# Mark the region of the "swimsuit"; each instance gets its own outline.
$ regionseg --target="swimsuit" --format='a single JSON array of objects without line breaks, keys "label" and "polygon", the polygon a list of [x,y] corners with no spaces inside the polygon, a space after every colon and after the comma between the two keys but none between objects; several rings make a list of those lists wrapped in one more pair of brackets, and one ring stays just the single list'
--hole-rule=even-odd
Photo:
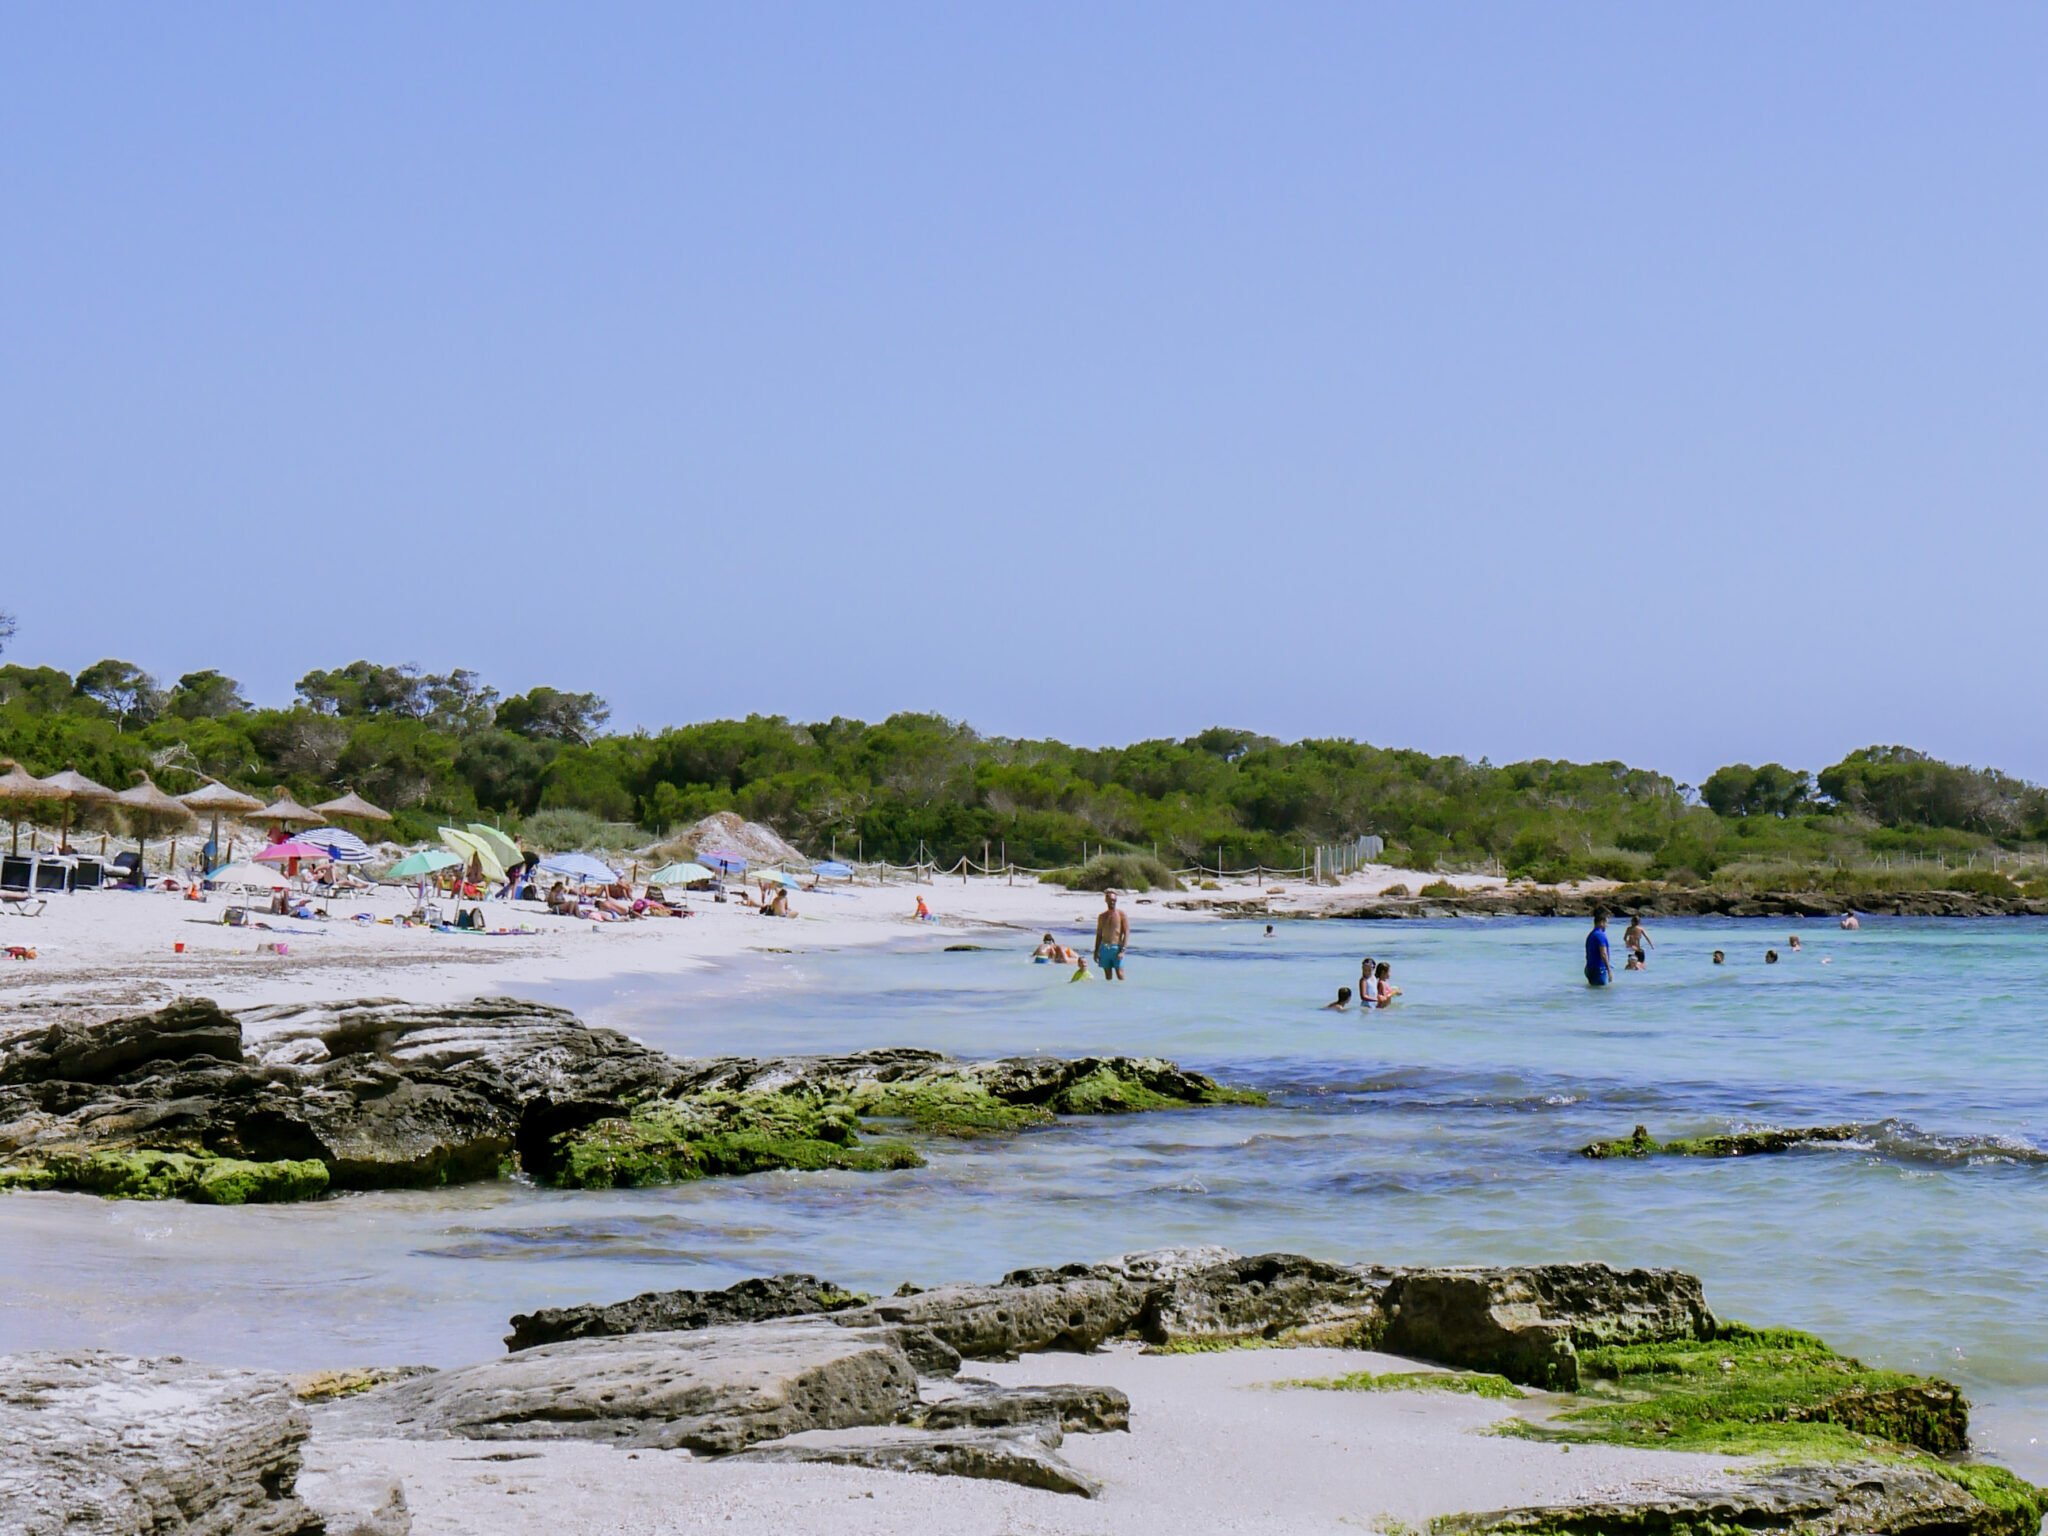
[{"label": "swimsuit", "polygon": [[1106,971],[1120,967],[1120,958],[1123,945],[1098,942],[1095,953],[1098,965]]}]

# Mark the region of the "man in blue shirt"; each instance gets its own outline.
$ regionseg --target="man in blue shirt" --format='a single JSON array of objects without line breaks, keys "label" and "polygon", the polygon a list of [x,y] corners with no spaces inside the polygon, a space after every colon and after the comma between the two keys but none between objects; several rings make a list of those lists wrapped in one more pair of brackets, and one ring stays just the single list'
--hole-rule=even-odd
[{"label": "man in blue shirt", "polygon": [[1585,939],[1585,974],[1588,984],[1596,987],[1608,985],[1612,978],[1609,941],[1606,931],[1607,918],[1603,913],[1595,915],[1594,926]]}]

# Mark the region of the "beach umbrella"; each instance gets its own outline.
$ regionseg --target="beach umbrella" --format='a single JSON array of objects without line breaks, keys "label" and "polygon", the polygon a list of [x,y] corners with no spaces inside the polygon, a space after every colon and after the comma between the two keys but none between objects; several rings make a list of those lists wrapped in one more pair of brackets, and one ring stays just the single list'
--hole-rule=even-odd
[{"label": "beach umbrella", "polygon": [[[136,872],[138,884],[144,881],[142,862],[147,836],[151,830],[167,830],[179,827],[195,819],[192,809],[159,789],[144,771],[135,770],[138,784],[113,796],[113,802],[121,807],[125,818],[129,820],[138,839]],[[175,867],[175,842],[170,860]]]},{"label": "beach umbrella", "polygon": [[218,857],[220,820],[223,814],[240,814],[262,809],[263,803],[258,797],[245,794],[217,781],[210,781],[201,788],[176,798],[196,812],[211,815],[211,844]]},{"label": "beach umbrella", "polygon": [[317,825],[325,820],[323,816],[299,804],[287,793],[282,793],[277,800],[261,808],[254,819],[286,826],[295,823],[303,825]]},{"label": "beach umbrella", "polygon": [[543,872],[583,880],[592,880],[609,884],[619,879],[617,872],[593,857],[579,853],[566,853],[550,856],[537,866]]},{"label": "beach umbrella", "polygon": [[765,884],[775,884],[792,889],[800,888],[799,880],[785,871],[775,869],[756,872],[752,878]]},{"label": "beach umbrella", "polygon": [[293,840],[316,849],[316,857],[322,857],[339,864],[361,864],[371,862],[373,856],[367,844],[354,834],[339,828],[323,827],[300,834]]},{"label": "beach umbrella", "polygon": [[655,886],[686,885],[714,878],[714,871],[696,862],[675,862],[664,866],[647,876],[647,883]]},{"label": "beach umbrella", "polygon": [[747,860],[735,853],[720,851],[698,854],[698,861],[727,874],[744,872],[747,867]]},{"label": "beach umbrella", "polygon": [[253,856],[256,860],[268,863],[304,859],[325,859],[328,855],[324,849],[313,843],[294,838],[283,842],[269,845]]},{"label": "beach umbrella", "polygon": [[443,843],[462,857],[466,865],[473,859],[486,877],[498,880],[506,879],[505,871],[495,851],[488,845],[471,834],[454,828],[440,827],[438,831]]},{"label": "beach umbrella", "polygon": [[56,800],[60,795],[10,760],[1,760],[8,771],[0,775],[0,802],[7,803],[12,814],[13,826],[11,853],[18,853],[18,838],[20,811],[23,805]]},{"label": "beach umbrella", "polygon": [[391,814],[364,800],[354,792],[350,792],[311,808],[322,816],[360,819],[389,822],[393,819]]},{"label": "beach umbrella", "polygon": [[518,845],[498,828],[472,823],[466,827],[467,833],[494,853],[502,866],[508,870],[522,862],[522,853]]},{"label": "beach umbrella", "polygon": [[289,888],[289,882],[277,871],[251,861],[240,861],[221,867],[207,876],[208,883],[221,887],[238,886],[273,890]]},{"label": "beach umbrella", "polygon": [[851,878],[854,872],[850,866],[837,861],[829,861],[813,866],[812,872],[815,876],[837,878]]},{"label": "beach umbrella", "polygon": [[400,860],[385,872],[388,877],[402,880],[427,875],[465,863],[463,859],[445,850],[427,849],[410,855]]},{"label": "beach umbrella", "polygon": [[78,773],[73,769],[68,769],[39,781],[47,790],[53,791],[49,798],[61,800],[65,805],[59,851],[68,851],[68,831],[72,820],[71,809],[73,804],[111,802],[116,793]]}]

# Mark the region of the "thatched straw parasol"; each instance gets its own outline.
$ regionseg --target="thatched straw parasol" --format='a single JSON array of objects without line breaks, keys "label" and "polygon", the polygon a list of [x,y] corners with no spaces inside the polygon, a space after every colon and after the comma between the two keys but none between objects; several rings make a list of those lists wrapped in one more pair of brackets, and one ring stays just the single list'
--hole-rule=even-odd
[{"label": "thatched straw parasol", "polygon": [[40,781],[51,793],[48,798],[61,799],[65,805],[62,830],[60,834],[59,852],[68,852],[68,833],[71,822],[71,805],[82,803],[106,803],[116,799],[115,792],[69,768]]},{"label": "thatched straw parasol", "polygon": [[277,823],[317,824],[325,819],[322,815],[299,804],[288,793],[284,793],[275,801],[261,808],[252,819]]},{"label": "thatched straw parasol", "polygon": [[339,797],[313,807],[313,811],[325,817],[353,818],[363,820],[392,821],[391,814],[369,803],[352,790]]},{"label": "thatched straw parasol", "polygon": [[[135,775],[140,781],[137,785],[112,797],[114,803],[121,807],[138,838],[137,880],[140,884],[144,875],[142,860],[148,833],[181,826],[195,818],[190,807],[160,790],[144,771],[136,770]],[[175,840],[171,852],[171,865],[175,869]]]},{"label": "thatched straw parasol", "polygon": [[263,803],[260,798],[237,791],[218,781],[210,781],[200,789],[177,797],[187,807],[199,813],[211,813],[211,841],[215,858],[219,858],[219,833],[221,816],[225,813],[245,813],[262,809]]},{"label": "thatched straw parasol", "polygon": [[0,760],[7,771],[0,775],[0,801],[10,806],[12,825],[11,853],[18,853],[18,840],[20,811],[24,805],[55,800],[58,795],[11,760]]}]

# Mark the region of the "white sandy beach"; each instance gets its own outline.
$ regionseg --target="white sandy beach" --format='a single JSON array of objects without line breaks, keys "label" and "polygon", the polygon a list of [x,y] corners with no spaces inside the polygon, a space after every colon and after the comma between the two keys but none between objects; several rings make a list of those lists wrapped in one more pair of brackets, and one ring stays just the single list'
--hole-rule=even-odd
[{"label": "white sandy beach", "polygon": [[[1096,892],[1071,892],[1022,877],[830,886],[817,892],[794,892],[795,919],[765,919],[744,904],[692,897],[693,917],[594,923],[551,916],[534,903],[480,903],[491,926],[535,930],[501,935],[453,933],[389,922],[415,905],[410,894],[383,888],[365,897],[327,903],[324,921],[258,916],[264,927],[226,927],[219,921],[229,902],[218,893],[201,903],[163,892],[91,891],[50,897],[40,918],[0,917],[0,945],[34,948],[34,959],[0,959],[0,1029],[12,1014],[40,1014],[52,1003],[103,1009],[154,1008],[181,996],[203,996],[231,1006],[389,995],[420,1003],[481,995],[523,984],[677,972],[751,952],[824,949],[927,938],[962,942],[1031,944],[1049,928],[1069,937],[1090,925],[1104,901]],[[1425,875],[1372,865],[1334,886],[1298,881],[1224,880],[1219,890],[1125,896],[1133,927],[1132,957],[1142,957],[1146,926],[1216,920],[1211,908],[1262,902],[1275,920],[1376,894],[1394,884],[1441,877],[1475,889],[1501,883],[1487,877]],[[934,916],[928,923],[913,916],[920,893]]]}]

